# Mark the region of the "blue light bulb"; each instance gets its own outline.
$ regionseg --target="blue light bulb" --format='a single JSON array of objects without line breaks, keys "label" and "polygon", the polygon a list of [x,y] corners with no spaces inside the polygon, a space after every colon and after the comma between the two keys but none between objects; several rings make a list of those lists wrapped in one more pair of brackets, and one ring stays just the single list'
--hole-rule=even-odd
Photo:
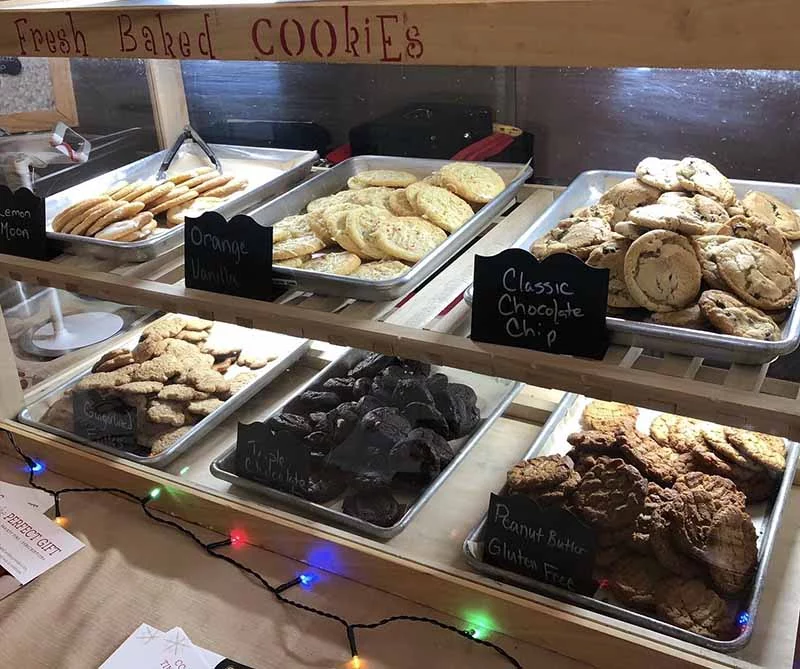
[{"label": "blue light bulb", "polygon": [[740,626],[746,626],[748,623],[750,619],[749,613],[745,611],[740,614],[737,621]]},{"label": "blue light bulb", "polygon": [[309,586],[313,583],[316,578],[314,574],[308,573],[304,573],[299,576],[300,581],[303,586]]}]

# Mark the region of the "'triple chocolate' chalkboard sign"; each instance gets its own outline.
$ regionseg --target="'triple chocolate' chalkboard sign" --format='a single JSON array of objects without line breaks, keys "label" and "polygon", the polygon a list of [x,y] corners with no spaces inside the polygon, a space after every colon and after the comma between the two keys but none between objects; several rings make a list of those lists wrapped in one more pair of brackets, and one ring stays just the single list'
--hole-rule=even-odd
[{"label": "'triple chocolate' chalkboard sign", "polygon": [[488,516],[483,535],[484,545],[484,562],[574,592],[591,595],[595,588],[592,577],[596,547],[595,532],[571,513],[558,507],[541,507],[525,495],[499,496],[491,493]]},{"label": "'triple chocolate' chalkboard sign", "polygon": [[252,299],[269,300],[272,293],[271,269],[272,265],[272,228],[260,225],[249,216],[237,215],[229,221],[216,212],[207,212],[196,218],[186,217],[184,228],[185,285],[188,287]]},{"label": "'triple chocolate' chalkboard sign", "polygon": [[280,431],[273,433],[264,423],[240,424],[238,426],[235,466],[238,475],[265,483],[271,487],[295,494],[303,494],[308,488],[308,481],[310,473],[310,456],[308,448],[297,438],[287,431]]},{"label": "'triple chocolate' chalkboard sign", "polygon": [[540,262],[524,249],[509,249],[490,257],[475,256],[472,314],[472,340],[525,348],[547,352],[601,358],[608,347],[608,336],[605,323],[609,275],[609,270],[589,267],[572,254],[555,254]]},{"label": "'triple chocolate' chalkboard sign", "polygon": [[135,451],[137,447],[136,437],[137,429],[137,413],[136,408],[126,404],[119,398],[104,397],[96,391],[80,391],[73,393],[73,402],[74,424],[76,433],[89,440],[126,451]]},{"label": "'triple chocolate' chalkboard sign", "polygon": [[42,260],[48,260],[45,222],[45,201],[26,188],[21,188],[14,192],[5,186],[0,186],[0,252],[7,254]]}]

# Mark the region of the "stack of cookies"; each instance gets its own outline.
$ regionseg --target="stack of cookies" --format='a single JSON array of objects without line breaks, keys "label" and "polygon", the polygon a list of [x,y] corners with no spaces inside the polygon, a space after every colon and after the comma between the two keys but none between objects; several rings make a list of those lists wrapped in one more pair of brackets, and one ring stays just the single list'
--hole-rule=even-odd
[{"label": "stack of cookies", "polygon": [[574,212],[532,245],[531,252],[539,259],[561,252],[573,253],[591,266],[610,269],[608,304],[612,314],[629,318],[646,318],[656,324],[697,329],[711,329],[725,334],[763,340],[779,340],[781,326],[797,296],[792,242],[800,239],[800,214],[767,192],[751,191],[740,202],[729,180],[708,162],[691,156],[679,161],[649,157],[636,167],[636,178],[627,179],[607,190],[597,203]]},{"label": "stack of cookies", "polygon": [[273,257],[278,265],[375,281],[385,280],[401,275],[472,218],[475,209],[489,202],[506,188],[503,180],[493,169],[474,163],[452,163],[422,180],[408,172],[392,170],[372,170],[361,172],[347,181],[349,189],[308,202],[306,213],[290,216],[273,225]]},{"label": "stack of cookies", "polygon": [[572,448],[566,456],[552,455],[521,462],[508,473],[507,492],[527,495],[542,505],[557,505],[570,510],[595,528],[598,547],[595,564],[595,579],[623,604],[656,614],[674,625],[702,635],[720,639],[731,638],[735,634],[734,620],[724,599],[740,596],[749,584],[757,564],[756,530],[744,506],[770,499],[776,491],[785,466],[786,449],[784,439],[667,414],[656,416],[646,434],[637,430],[638,408],[612,402],[590,401],[581,416],[584,429],[566,438]]},{"label": "stack of cookies", "polygon": [[175,174],[162,181],[150,180],[118,183],[104,194],[75,203],[58,213],[51,223],[54,232],[86,236],[109,241],[130,242],[143,240],[151,235],[158,227],[158,215],[167,227],[174,227],[183,223],[186,216],[198,216],[205,211],[214,209],[228,197],[247,186],[246,180],[222,174],[210,167],[204,167]]},{"label": "stack of cookies", "polygon": [[[228,399],[251,383],[257,376],[255,370],[265,367],[274,356],[242,347],[241,343],[231,342],[230,333],[215,335],[214,322],[199,318],[168,314],[144,329],[139,342],[133,350],[115,349],[102,356],[87,375],[74,386],[74,391],[97,391],[102,397],[117,398],[137,409],[137,443],[140,449],[139,455],[157,455],[187,433],[192,425],[212,413]],[[51,406],[42,422],[74,433],[71,391]]]},{"label": "stack of cookies", "polygon": [[[477,395],[471,387],[451,381],[444,373],[432,373],[428,363],[369,352],[341,376],[329,378],[294,398],[281,413],[270,418],[266,424],[273,439],[292,441],[297,449],[306,449],[311,463],[311,474],[304,488],[293,492],[317,504],[330,503],[340,499],[343,513],[382,527],[391,526],[401,518],[407,508],[397,500],[398,492],[411,502],[440,474],[454,458],[457,448],[449,443],[471,433],[481,420]],[[241,471],[241,475],[251,477],[251,472]]]}]

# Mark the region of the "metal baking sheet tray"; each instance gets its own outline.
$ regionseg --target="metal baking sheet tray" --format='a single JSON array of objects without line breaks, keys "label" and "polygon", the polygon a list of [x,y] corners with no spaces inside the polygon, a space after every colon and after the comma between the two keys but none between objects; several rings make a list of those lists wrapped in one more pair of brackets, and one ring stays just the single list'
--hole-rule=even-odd
[{"label": "metal baking sheet tray", "polygon": [[[454,458],[435,480],[416,497],[403,498],[401,494],[394,494],[401,504],[408,504],[405,513],[394,525],[388,527],[378,526],[342,512],[342,497],[325,504],[318,504],[238,475],[235,466],[235,443],[210,464],[211,475],[235,485],[253,491],[266,498],[283,504],[287,507],[298,509],[313,517],[351,528],[364,535],[380,539],[388,539],[401,532],[491,426],[494,421],[501,416],[524,384],[485,376],[462,370],[444,367],[433,367],[432,372],[443,372],[454,382],[470,385],[476,392],[482,419],[470,435],[450,442],[456,454]],[[342,356],[328,366],[297,391],[297,395],[323,383],[327,379],[343,375],[367,354],[363,351],[349,348]],[[282,406],[263,417],[264,422],[284,410]]]},{"label": "metal baking sheet tray", "polygon": [[[321,294],[341,296],[370,301],[382,301],[397,298],[410,292],[442,267],[493,221],[514,199],[518,190],[532,174],[531,167],[519,164],[486,162],[481,164],[496,170],[508,185],[494,200],[484,206],[466,223],[402,276],[381,281],[372,281],[273,265],[273,281],[289,288],[311,291]],[[347,180],[363,171],[376,169],[409,171],[421,179],[453,161],[380,156],[358,156],[347,160],[298,186],[280,197],[248,213],[259,223],[271,225],[288,216],[303,212],[311,200],[347,189]]]},{"label": "metal baking sheet tray", "polygon": [[[800,313],[795,302],[788,319],[782,326],[782,337],[776,341],[763,341],[723,334],[635,321],[609,316],[606,322],[613,343],[712,359],[717,361],[762,364],[794,351],[800,342]],[[512,246],[529,249],[532,244],[576,209],[596,202],[607,189],[625,179],[633,177],[633,173],[617,171],[588,171],[579,175],[561,195]],[[800,185],[740,180],[731,180],[738,197],[742,199],[749,190],[759,190],[776,196],[794,208],[800,209]],[[800,244],[793,244],[796,263],[795,276],[800,279]]]},{"label": "metal baking sheet tray", "polygon": [[[486,517],[470,532],[463,545],[464,556],[472,568],[495,579],[515,585],[707,648],[724,653],[732,653],[744,647],[750,640],[779,523],[794,479],[798,453],[798,443],[787,441],[786,469],[773,502],[750,505],[746,508],[756,528],[758,549],[758,565],[748,594],[737,601],[728,600],[731,607],[736,606],[733,615],[745,612],[749,614],[746,625],[741,626],[739,635],[731,640],[716,640],[685,630],[661,620],[616,604],[607,590],[598,591],[599,599],[574,593],[485,563],[482,559],[484,547],[483,536]],[[571,447],[566,440],[567,435],[581,429],[580,420],[584,407],[591,399],[575,394],[567,394],[547,420],[523,459],[556,453],[565,454]],[[637,424],[640,431],[649,432],[649,424],[660,412],[641,409]]]},{"label": "metal baking sheet tray", "polygon": [[[145,262],[180,245],[183,239],[183,227],[167,228],[160,226],[146,239],[134,242],[117,242],[75,235],[52,232],[51,222],[58,213],[75,202],[101,194],[120,181],[144,180],[155,176],[166,153],[162,151],[46,198],[47,236],[64,244],[64,250],[69,253],[127,262]],[[319,154],[313,151],[307,151],[211,144],[213,150],[221,162],[224,174],[232,174],[249,179],[247,188],[227,199],[216,211],[225,216],[230,217],[284,191],[304,178],[310,171]],[[209,164],[208,159],[194,143],[185,143],[167,172],[171,174]]]},{"label": "metal baking sheet tray", "polygon": [[[216,322],[214,328],[226,328],[226,338],[246,337],[250,345],[255,344],[278,357],[260,370],[255,370],[259,376],[212,413],[196,424],[180,439],[160,453],[154,456],[143,456],[89,440],[78,435],[44,423],[42,419],[50,406],[63,396],[64,392],[90,373],[97,358],[93,358],[85,363],[79,373],[60,385],[54,388],[21,411],[17,416],[20,422],[125,459],[159,468],[166,466],[196,443],[302,357],[311,345],[309,340],[257,330],[249,330],[232,324]],[[125,347],[133,348],[139,340],[140,330],[135,335],[114,344],[113,348]]]}]

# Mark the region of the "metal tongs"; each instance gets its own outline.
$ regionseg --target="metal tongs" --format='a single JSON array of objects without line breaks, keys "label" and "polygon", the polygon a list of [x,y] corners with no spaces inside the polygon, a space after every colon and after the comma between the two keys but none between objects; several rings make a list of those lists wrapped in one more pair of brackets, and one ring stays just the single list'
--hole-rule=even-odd
[{"label": "metal tongs", "polygon": [[216,169],[220,174],[223,172],[222,165],[212,150],[208,145],[190,125],[186,125],[172,146],[167,152],[159,168],[156,178],[159,180],[165,179],[167,170],[185,141],[190,140],[194,141],[207,156]]}]

